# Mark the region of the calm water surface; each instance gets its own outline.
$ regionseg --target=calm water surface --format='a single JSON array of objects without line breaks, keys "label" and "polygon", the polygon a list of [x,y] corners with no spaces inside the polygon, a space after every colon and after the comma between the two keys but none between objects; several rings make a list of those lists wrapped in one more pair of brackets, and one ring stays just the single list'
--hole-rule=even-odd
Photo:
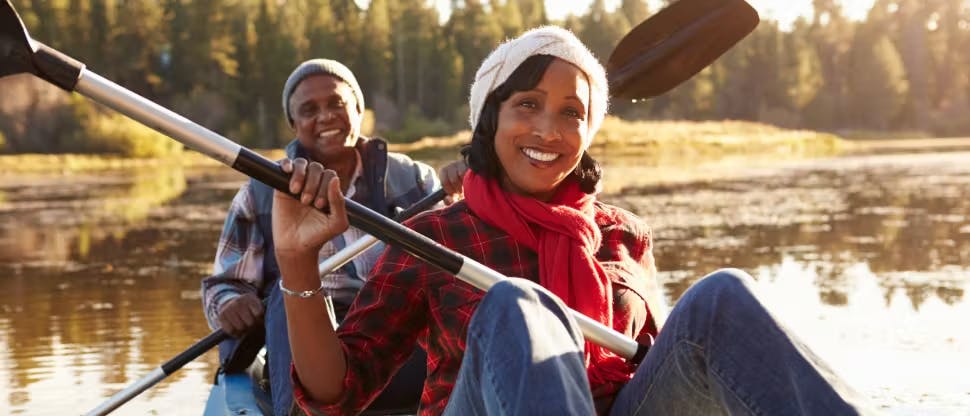
[{"label": "calm water surface", "polygon": [[[656,255],[671,304],[697,278],[724,265],[742,268],[756,276],[760,292],[775,313],[853,385],[891,415],[970,415],[970,301],[966,300],[970,270],[970,153],[952,153],[860,156],[810,161],[722,162],[691,167],[659,169],[635,160],[604,157],[607,179],[605,199],[646,217],[656,230]],[[0,176],[0,414],[77,414],[89,410],[208,333],[200,311],[199,281],[209,270],[225,210],[242,177],[226,168],[213,170],[164,170],[65,176]],[[209,353],[118,410],[116,414],[199,414],[218,363],[215,353]]]}]

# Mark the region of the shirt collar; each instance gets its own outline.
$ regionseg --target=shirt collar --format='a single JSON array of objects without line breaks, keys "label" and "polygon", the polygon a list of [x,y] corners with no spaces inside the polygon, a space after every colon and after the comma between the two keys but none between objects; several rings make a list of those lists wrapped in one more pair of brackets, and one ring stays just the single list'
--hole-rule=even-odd
[{"label": "shirt collar", "polygon": [[354,152],[356,158],[355,167],[354,171],[350,179],[348,190],[345,196],[348,198],[352,197],[356,192],[356,183],[361,177],[363,173],[362,163],[362,159],[359,151],[355,147]]}]

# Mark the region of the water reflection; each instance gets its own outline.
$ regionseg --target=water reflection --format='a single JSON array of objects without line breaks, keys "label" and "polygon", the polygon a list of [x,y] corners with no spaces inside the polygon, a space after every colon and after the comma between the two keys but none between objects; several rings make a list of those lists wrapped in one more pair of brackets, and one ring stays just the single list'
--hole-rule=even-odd
[{"label": "water reflection", "polygon": [[0,203],[0,244],[0,262],[36,262],[57,263],[86,260],[92,253],[91,246],[107,240],[122,240],[128,229],[145,221],[151,210],[181,195],[186,190],[186,179],[182,167],[174,167],[149,171],[117,172],[95,177],[89,176],[77,178],[50,178],[36,182],[30,177],[6,178],[4,189],[5,198]]},{"label": "water reflection", "polygon": [[[970,191],[970,153],[859,157],[806,162],[778,161],[725,161],[701,166],[659,167],[606,156],[606,199],[646,217],[655,229],[657,257],[669,301],[675,301],[692,282],[716,268],[731,266],[751,271],[772,309],[861,390],[893,415],[965,414],[970,397],[970,341],[962,328],[970,327],[970,304],[966,297],[970,267],[970,202],[963,197]],[[125,172],[74,177],[22,177],[0,180],[0,413],[61,414],[88,410],[208,333],[198,299],[199,279],[209,271],[225,210],[242,177],[225,170]],[[119,414],[198,414],[204,402],[217,359],[210,353],[123,407]]]},{"label": "water reflection", "polygon": [[[900,166],[890,156],[881,164],[865,164],[856,169],[831,170],[831,164],[812,164],[745,179],[632,188],[626,187],[622,196],[611,197],[612,201],[648,218],[656,227],[658,260],[661,268],[673,273],[668,285],[670,298],[677,298],[689,284],[705,273],[727,265],[748,270],[781,263],[786,256],[813,268],[819,279],[816,284],[819,292],[831,305],[844,305],[847,299],[844,271],[862,262],[879,276],[879,283],[888,291],[903,286],[917,309],[927,296],[939,296],[949,304],[963,300],[963,290],[953,287],[965,280],[970,258],[970,201],[963,197],[970,186],[970,168],[948,168],[947,158],[907,157],[909,164]],[[959,157],[950,157],[956,167]]]},{"label": "water reflection", "polygon": [[[56,414],[90,408],[203,336],[208,331],[200,316],[197,290],[200,277],[208,272],[222,213],[240,178],[194,171],[191,181],[181,169],[146,172],[121,172],[82,178],[13,178],[3,184],[9,199],[0,207],[0,347],[0,404],[8,400],[13,413]],[[206,393],[202,388],[215,370],[211,358],[190,365],[124,409],[137,414],[186,406],[193,414]],[[77,401],[64,403],[65,394]]]}]

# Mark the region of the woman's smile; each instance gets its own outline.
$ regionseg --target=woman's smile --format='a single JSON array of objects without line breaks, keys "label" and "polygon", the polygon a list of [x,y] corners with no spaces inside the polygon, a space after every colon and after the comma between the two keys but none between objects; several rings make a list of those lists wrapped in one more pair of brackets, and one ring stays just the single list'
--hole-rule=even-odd
[{"label": "woman's smile", "polygon": [[528,147],[522,147],[522,153],[527,157],[533,161],[546,165],[550,162],[554,161],[561,155],[558,153],[541,151],[537,149]]}]

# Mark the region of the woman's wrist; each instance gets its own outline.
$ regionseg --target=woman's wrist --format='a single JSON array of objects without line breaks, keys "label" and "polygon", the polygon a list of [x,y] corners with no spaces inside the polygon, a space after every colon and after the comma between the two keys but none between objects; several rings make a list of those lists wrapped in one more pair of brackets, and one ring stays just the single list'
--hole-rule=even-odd
[{"label": "woman's wrist", "polygon": [[301,248],[289,248],[283,249],[276,247],[274,249],[277,260],[281,265],[285,262],[289,263],[304,264],[310,262],[316,263],[318,260],[319,250],[315,249]]},{"label": "woman's wrist", "polygon": [[311,255],[296,251],[284,251],[276,253],[277,262],[280,268],[281,280],[287,289],[295,291],[305,291],[318,289],[320,285],[320,279],[318,270],[317,257],[315,253]]}]

